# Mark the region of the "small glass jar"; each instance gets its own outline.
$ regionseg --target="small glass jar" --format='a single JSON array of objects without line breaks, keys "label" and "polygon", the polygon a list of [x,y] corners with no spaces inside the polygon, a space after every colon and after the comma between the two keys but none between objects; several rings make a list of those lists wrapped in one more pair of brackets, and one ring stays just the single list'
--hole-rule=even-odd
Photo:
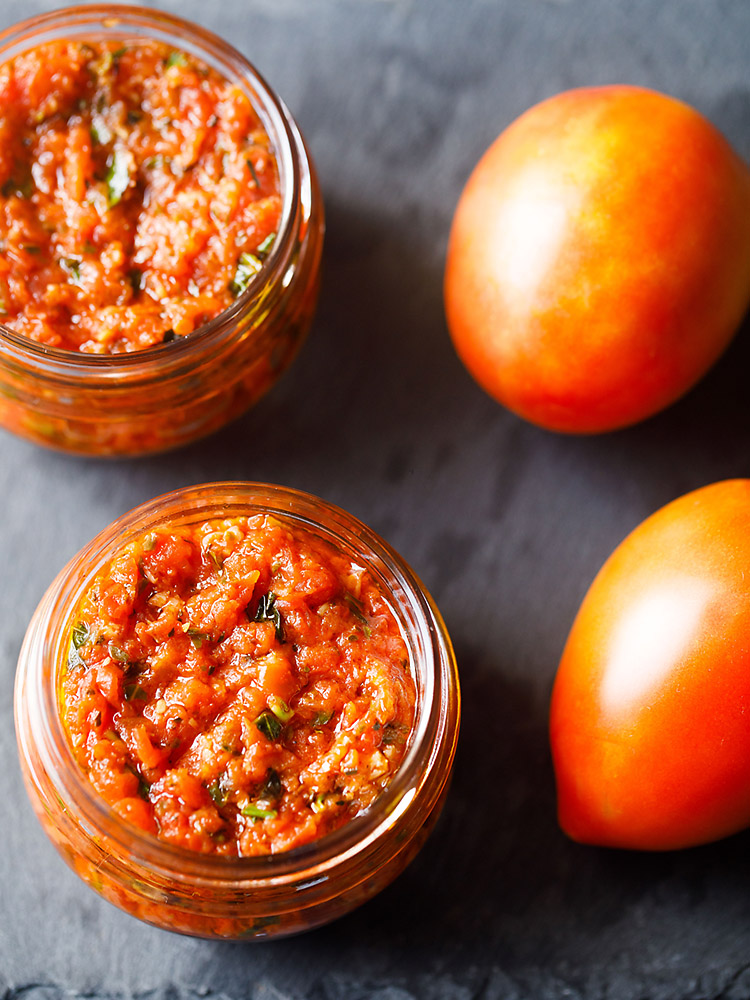
[{"label": "small glass jar", "polygon": [[311,323],[317,298],[324,226],[322,202],[315,172],[299,131],[282,101],[241,54],[215,35],[179,18],[142,7],[76,6],[33,18],[0,33],[0,63],[43,43],[63,38],[135,40],[147,36],[193,53],[246,91],[269,137],[278,165],[282,205],[279,233],[262,267],[228,309],[183,339],[126,354],[95,355],[49,347],[18,335],[0,324],[0,425],[37,443],[70,452],[104,456],[126,456],[161,451],[187,444],[220,428],[253,405],[292,361]]},{"label": "small glass jar", "polygon": [[[22,770],[34,808],[48,835],[71,867],[106,899],[144,921],[179,932],[211,938],[250,939],[292,934],[323,924],[351,910],[384,888],[414,857],[434,825],[446,795],[459,729],[459,691],[455,657],[439,612],[413,572],[387,544],[354,517],[310,495],[282,487],[248,483],[217,483],[179,490],[145,504],[113,523],[84,548],[55,579],[32,618],[20,655],[15,694],[16,727]],[[123,821],[100,797],[74,759],[58,705],[60,673],[66,659],[72,619],[80,599],[102,567],[132,538],[159,527],[267,513],[322,539],[366,569],[389,602],[409,650],[416,688],[415,720],[402,764],[372,807],[332,833],[308,845],[273,855],[235,859],[196,853],[167,844]]]}]

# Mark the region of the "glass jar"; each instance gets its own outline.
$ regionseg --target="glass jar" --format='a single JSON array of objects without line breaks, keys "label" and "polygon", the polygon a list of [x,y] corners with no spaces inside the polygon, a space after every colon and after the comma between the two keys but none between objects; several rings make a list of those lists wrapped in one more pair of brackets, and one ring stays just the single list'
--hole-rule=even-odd
[{"label": "glass jar", "polygon": [[0,34],[0,63],[48,41],[64,38],[134,40],[146,36],[193,53],[246,91],[269,137],[278,165],[282,205],[279,233],[262,267],[228,309],[183,339],[126,354],[95,355],[49,347],[18,335],[0,324],[0,425],[37,443],[70,452],[106,456],[136,455],[170,449],[193,441],[217,429],[249,408],[276,380],[293,359],[311,323],[317,297],[324,226],[322,202],[315,172],[299,131],[283,103],[243,56],[215,35],[179,18],[146,8],[94,5],[73,7],[32,18]]},{"label": "glass jar", "polygon": [[[383,889],[414,857],[434,825],[446,795],[459,730],[459,691],[455,657],[439,612],[413,572],[387,544],[354,517],[310,495],[283,487],[249,483],[217,483],[179,490],[140,506],[105,529],[64,568],[49,588],[32,619],[20,655],[15,694],[16,728],[23,774],[34,808],[48,835],[71,867],[106,899],[142,920],[170,930],[211,938],[250,939],[291,934],[320,925],[345,913]],[[404,759],[390,783],[369,809],[319,841],[278,854],[237,859],[196,853],[169,845],[123,821],[99,796],[75,760],[61,718],[58,701],[60,673],[66,660],[72,619],[82,595],[112,555],[136,536],[158,527],[267,513],[320,538],[366,569],[391,606],[409,650],[416,688],[415,718]]]}]

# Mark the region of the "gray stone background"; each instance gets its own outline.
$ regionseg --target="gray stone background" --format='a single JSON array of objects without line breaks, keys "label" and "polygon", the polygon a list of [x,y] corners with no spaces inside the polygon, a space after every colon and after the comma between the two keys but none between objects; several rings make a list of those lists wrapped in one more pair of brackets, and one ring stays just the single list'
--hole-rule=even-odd
[{"label": "gray stone background", "polygon": [[[0,999],[73,1000],[78,997],[162,1000],[365,1000],[545,998],[726,998],[750,998],[750,834],[680,854],[646,856],[574,846],[557,830],[546,731],[547,705],[555,667],[578,603],[605,556],[644,516],[686,490],[721,478],[750,475],[749,324],[724,358],[695,391],[669,411],[632,430],[590,439],[558,437],[525,425],[483,395],[456,360],[447,337],[440,297],[448,225],[462,185],[482,150],[521,110],[563,88],[593,83],[628,82],[654,87],[688,100],[713,120],[747,159],[750,155],[750,3],[743,0],[166,0],[160,6],[196,20],[231,40],[252,59],[283,96],[307,136],[321,175],[329,219],[322,298],[312,334],[293,368],[253,413],[208,441],[166,457],[117,463],[67,458],[0,434],[0,760]],[[416,567],[443,611],[457,648],[464,694],[464,725],[452,792],[440,824],[414,865],[380,897],[331,927],[288,941],[243,946],[202,942],[154,930],[108,906],[66,869],[36,823],[23,791],[16,758],[11,709],[14,666],[27,621],[52,575],[99,529],[136,503],[181,485],[231,478],[279,482],[312,491],[351,510],[385,536]],[[56,5],[1,1],[0,26]]]}]

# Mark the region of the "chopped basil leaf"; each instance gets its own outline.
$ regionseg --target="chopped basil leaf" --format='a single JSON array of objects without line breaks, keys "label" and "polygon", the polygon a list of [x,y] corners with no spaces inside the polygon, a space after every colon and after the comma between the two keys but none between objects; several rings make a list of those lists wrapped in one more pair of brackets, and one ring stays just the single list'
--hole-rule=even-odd
[{"label": "chopped basil leaf", "polygon": [[333,712],[329,711],[318,711],[313,720],[313,728],[319,728],[328,723],[332,719]]},{"label": "chopped basil leaf", "polygon": [[113,207],[119,203],[130,183],[130,176],[127,158],[116,149],[112,155],[111,160],[106,178],[109,207]]},{"label": "chopped basil leaf", "polygon": [[139,781],[139,795],[146,801],[150,801],[150,784],[141,777]]},{"label": "chopped basil leaf", "polygon": [[71,631],[71,636],[73,645],[76,650],[80,649],[90,637],[90,631],[88,625],[84,622],[78,621]]},{"label": "chopped basil leaf", "polygon": [[275,741],[281,734],[283,727],[281,722],[270,710],[265,710],[253,721],[258,730],[271,741]]},{"label": "chopped basil leaf", "polygon": [[121,58],[127,51],[127,47],[124,46],[112,52],[112,59],[117,60]]},{"label": "chopped basil leaf", "polygon": [[140,699],[146,699],[148,696],[146,691],[137,684],[125,685],[123,690],[124,696],[127,701],[130,701]]},{"label": "chopped basil leaf", "polygon": [[242,253],[239,258],[234,278],[230,284],[230,289],[235,296],[239,295],[246,290],[252,279],[262,267],[262,261],[256,256],[249,253]]},{"label": "chopped basil leaf", "polygon": [[276,596],[271,590],[260,598],[254,620],[258,622],[267,620],[272,621],[275,627],[275,634],[278,641],[285,642],[285,636],[283,622],[280,611],[276,605]]},{"label": "chopped basil leaf", "polygon": [[126,650],[114,643],[110,642],[108,645],[108,653],[112,658],[121,662],[128,662],[130,658]]},{"label": "chopped basil leaf", "polygon": [[145,536],[143,543],[143,550],[147,552],[151,551],[154,549],[157,539],[157,535],[154,533],[150,533]]},{"label": "chopped basil leaf", "polygon": [[172,51],[168,57],[165,64],[167,69],[168,69],[174,66],[183,66],[187,65],[187,58],[184,52],[178,51]]},{"label": "chopped basil leaf", "polygon": [[273,809],[266,809],[250,801],[241,811],[243,816],[261,819],[271,819],[277,817],[277,810]]},{"label": "chopped basil leaf", "polygon": [[256,249],[256,254],[262,261],[267,256],[273,246],[276,237],[276,233],[272,233],[268,235]]}]

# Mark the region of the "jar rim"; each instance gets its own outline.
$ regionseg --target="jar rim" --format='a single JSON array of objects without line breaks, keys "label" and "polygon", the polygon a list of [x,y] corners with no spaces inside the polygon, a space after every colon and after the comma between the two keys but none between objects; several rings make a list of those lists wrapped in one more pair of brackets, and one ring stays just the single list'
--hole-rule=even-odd
[{"label": "jar rim", "polygon": [[56,366],[60,374],[74,376],[79,373],[117,374],[159,367],[162,371],[165,360],[182,367],[196,350],[220,340],[234,329],[237,320],[256,304],[267,285],[281,276],[295,241],[295,219],[303,182],[298,156],[303,143],[284,103],[250,60],[220,36],[193,22],[170,13],[135,4],[77,4],[36,15],[12,25],[0,32],[0,65],[17,55],[45,42],[61,37],[59,32],[73,30],[80,36],[96,31],[113,38],[126,37],[128,29],[143,28],[136,36],[172,41],[177,39],[198,57],[208,62],[228,79],[243,85],[271,140],[279,171],[282,205],[278,232],[269,253],[242,293],[223,311],[185,336],[166,344],[160,343],[138,350],[113,354],[97,354],[50,346],[21,335],[0,322],[0,344],[14,356],[38,362],[41,366]]},{"label": "jar rim", "polygon": [[[136,861],[152,870],[190,876],[195,883],[247,885],[276,884],[320,874],[373,845],[406,813],[437,768],[449,774],[458,734],[458,685],[455,658],[445,626],[430,596],[412,570],[387,542],[348,512],[313,495],[292,488],[253,482],[218,482],[177,489],[138,506],[111,523],[73,558],[52,583],[39,608],[54,599],[41,634],[36,674],[30,678],[30,692],[40,709],[47,740],[34,746],[57,792],[76,807],[96,835],[103,834]],[[57,683],[70,616],[92,578],[126,540],[159,523],[180,522],[230,516],[230,506],[235,514],[271,513],[365,557],[378,586],[395,583],[409,604],[398,604],[396,590],[389,591],[398,606],[392,608],[408,642],[417,689],[417,713],[406,755],[393,777],[371,807],[331,833],[302,846],[274,854],[237,858],[202,854],[167,843],[123,821],[99,795],[75,759],[58,710]],[[52,661],[51,675],[45,679],[45,663]],[[448,725],[452,707],[456,721],[453,730]],[[407,612],[412,631],[407,630]]]}]

